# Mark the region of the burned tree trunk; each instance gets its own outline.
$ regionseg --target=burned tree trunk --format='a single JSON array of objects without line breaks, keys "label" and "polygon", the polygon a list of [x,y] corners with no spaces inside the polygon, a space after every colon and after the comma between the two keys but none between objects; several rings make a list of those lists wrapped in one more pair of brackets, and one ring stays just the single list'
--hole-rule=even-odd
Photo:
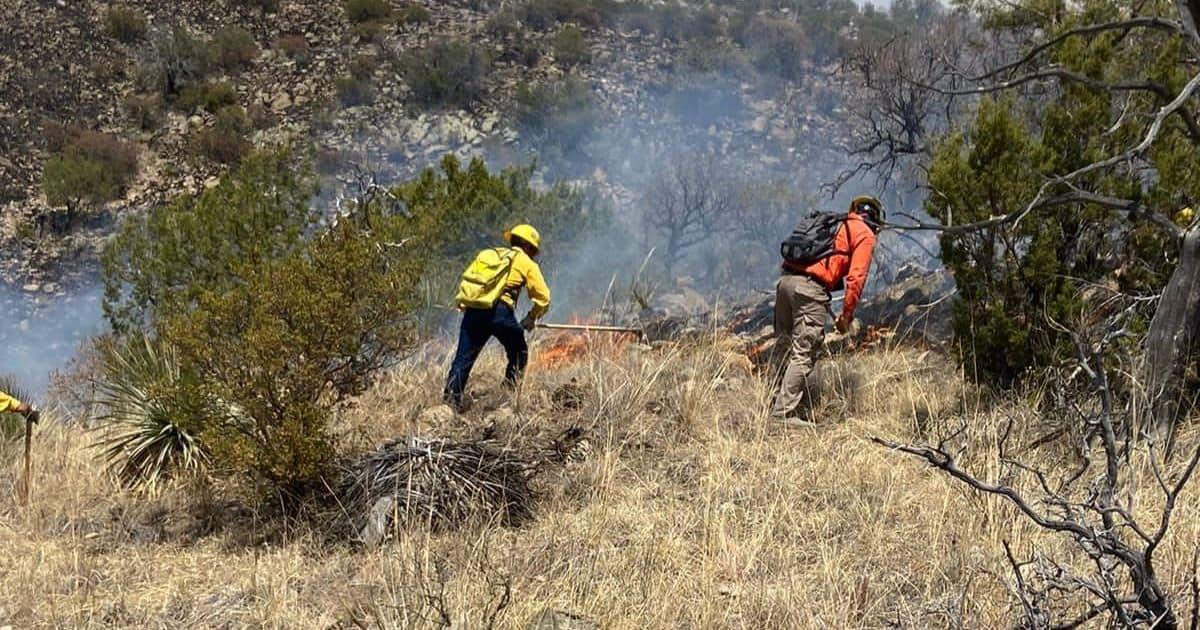
[{"label": "burned tree trunk", "polygon": [[1200,222],[1184,233],[1181,246],[1180,259],[1165,288],[1147,334],[1142,378],[1151,422],[1160,436],[1171,436],[1174,425],[1185,408],[1184,378],[1200,329]]},{"label": "burned tree trunk", "polygon": [[1180,17],[1182,26],[1191,47],[1193,51],[1200,53],[1200,30],[1197,23],[1200,19],[1200,0],[1176,0],[1176,4]]}]

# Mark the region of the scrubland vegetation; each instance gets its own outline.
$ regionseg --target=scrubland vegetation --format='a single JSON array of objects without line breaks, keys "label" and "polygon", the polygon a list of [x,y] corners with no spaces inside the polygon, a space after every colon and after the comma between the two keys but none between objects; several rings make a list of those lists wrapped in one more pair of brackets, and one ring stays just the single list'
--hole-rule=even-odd
[{"label": "scrubland vegetation", "polygon": [[[125,217],[101,257],[108,335],[90,341],[74,370],[58,380],[33,435],[32,500],[18,502],[24,425],[15,417],[0,418],[0,623],[36,626],[526,627],[547,609],[608,627],[1196,627],[1200,612],[1200,493],[1193,478],[1200,456],[1195,407],[1200,227],[1190,206],[1197,203],[1195,17],[1165,0],[1129,6],[1102,0],[1048,13],[1037,2],[980,6],[952,15],[927,2],[897,2],[890,15],[844,3],[717,3],[704,7],[531,0],[501,6],[476,26],[504,45],[436,33],[405,49],[382,46],[389,33],[430,22],[429,9],[377,0],[345,1],[355,56],[338,62],[325,107],[367,108],[382,100],[374,82],[386,71],[403,77],[402,110],[420,116],[506,104],[487,127],[506,117],[530,154],[503,170],[447,153],[407,180],[387,181],[358,167],[333,182],[314,171],[307,146],[255,147],[278,101],[243,102],[238,81],[264,54],[249,29],[151,29],[137,7],[108,7],[102,25],[117,47],[141,47],[122,115],[151,136],[173,109],[190,155],[215,168],[202,185]],[[654,70],[673,73],[655,89],[672,115],[717,138],[715,119],[771,106],[772,90],[837,65],[854,98],[810,91],[819,111],[844,115],[855,163],[833,186],[863,181],[922,190],[924,216],[897,202],[892,229],[940,229],[938,259],[954,277],[953,343],[935,349],[916,339],[831,347],[816,377],[815,427],[777,426],[766,419],[774,383],[717,313],[698,333],[644,343],[536,334],[530,375],[515,392],[501,388],[495,353],[475,371],[471,409],[460,416],[439,405],[455,279],[466,260],[517,221],[536,224],[547,244],[542,258],[558,302],[654,317],[656,288],[749,294],[766,286],[778,263],[774,245],[814,192],[713,151],[686,150],[649,163],[617,207],[597,193],[607,177],[587,149],[610,113],[587,72],[604,61],[593,53],[601,29],[679,49]],[[37,218],[38,232],[67,233],[88,213],[127,195],[144,165],[138,146],[113,132],[48,125],[41,191],[55,213]],[[380,496],[345,491],[363,476],[362,461],[392,439],[447,440],[520,471],[520,493],[469,469],[439,476],[449,497],[464,496],[452,518],[397,507],[372,516]],[[306,35],[279,33],[271,47],[297,68],[314,54]],[[539,70],[498,97],[492,73],[501,63]],[[480,483],[511,504],[498,511],[478,500]],[[274,0],[253,0],[240,8],[274,13]],[[788,137],[762,119],[754,133]]]},{"label": "scrubland vegetation", "polygon": [[[331,428],[345,444],[365,448],[397,435],[481,436],[530,456],[568,427],[586,429],[586,440],[534,478],[533,521],[509,528],[479,524],[451,531],[398,527],[390,544],[368,550],[329,536],[324,520],[281,517],[277,504],[233,498],[220,483],[184,480],[152,496],[124,490],[108,477],[89,446],[95,435],[77,426],[50,425],[36,435],[34,500],[22,510],[8,497],[0,508],[5,618],[22,626],[266,625],[272,627],[435,627],[441,625],[523,627],[545,607],[567,611],[609,627],[976,627],[1008,624],[1020,612],[1003,543],[1017,556],[1056,559],[1085,573],[1091,563],[1061,538],[1033,527],[1002,500],[969,493],[946,477],[869,441],[872,435],[906,441],[947,434],[964,423],[965,466],[981,476],[1035,492],[1036,480],[997,462],[995,449],[1004,432],[1031,465],[1063,466],[1079,460],[1065,442],[1033,446],[1045,431],[1036,390],[1008,400],[994,399],[963,381],[953,366],[931,352],[891,348],[833,358],[820,369],[823,423],[816,429],[772,429],[764,422],[770,391],[728,342],[717,337],[647,352],[634,346],[592,352],[552,369],[534,369],[519,401],[499,388],[498,352],[480,366],[476,411],[462,418],[432,416],[445,349],[389,372],[354,404],[342,408]],[[1176,526],[1162,547],[1159,569],[1170,592],[1187,615],[1200,498],[1189,492],[1176,507]],[[1127,484],[1120,489],[1139,515],[1154,515],[1162,504],[1141,449],[1134,450]],[[17,459],[10,448],[5,487],[16,477]],[[1200,437],[1189,427],[1179,443],[1190,449]],[[542,338],[533,355],[557,342]]]}]

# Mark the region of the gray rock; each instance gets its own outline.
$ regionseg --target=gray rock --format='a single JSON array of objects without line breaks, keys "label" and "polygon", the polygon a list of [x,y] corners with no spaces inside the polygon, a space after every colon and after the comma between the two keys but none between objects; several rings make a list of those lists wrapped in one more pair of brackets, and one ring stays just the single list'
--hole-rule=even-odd
[{"label": "gray rock", "polygon": [[366,522],[360,531],[359,537],[364,544],[371,547],[377,546],[387,538],[391,530],[390,525],[392,515],[395,509],[395,497],[387,496],[379,499],[373,504],[366,518]]},{"label": "gray rock", "polygon": [[288,109],[292,104],[291,96],[285,91],[281,91],[275,95],[271,102],[271,109],[277,113],[281,113]]},{"label": "gray rock", "polygon": [[568,612],[546,609],[537,615],[528,626],[530,630],[600,630],[599,624]]}]

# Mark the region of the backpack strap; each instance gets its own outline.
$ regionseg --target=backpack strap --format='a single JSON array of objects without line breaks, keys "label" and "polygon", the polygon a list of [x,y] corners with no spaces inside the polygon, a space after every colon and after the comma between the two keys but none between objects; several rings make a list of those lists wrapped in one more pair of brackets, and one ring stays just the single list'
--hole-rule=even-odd
[{"label": "backpack strap", "polygon": [[[503,282],[507,285],[508,278],[511,274],[511,270],[520,251],[515,247],[507,248],[495,248],[498,250],[507,249],[507,253],[501,253],[501,257],[505,259],[507,263],[503,272],[504,276]],[[505,295],[510,295],[513,302],[514,308],[519,299],[520,290],[523,285],[519,285],[510,289],[506,286],[501,292],[500,302]]]}]

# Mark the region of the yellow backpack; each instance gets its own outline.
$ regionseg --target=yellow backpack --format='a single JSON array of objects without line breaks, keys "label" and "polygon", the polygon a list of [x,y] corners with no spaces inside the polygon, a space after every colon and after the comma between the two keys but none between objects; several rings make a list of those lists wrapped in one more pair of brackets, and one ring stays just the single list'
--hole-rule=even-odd
[{"label": "yellow backpack", "polygon": [[517,252],[516,248],[494,248],[480,251],[462,275],[456,301],[460,308],[487,309],[492,308],[505,290],[510,271]]}]

